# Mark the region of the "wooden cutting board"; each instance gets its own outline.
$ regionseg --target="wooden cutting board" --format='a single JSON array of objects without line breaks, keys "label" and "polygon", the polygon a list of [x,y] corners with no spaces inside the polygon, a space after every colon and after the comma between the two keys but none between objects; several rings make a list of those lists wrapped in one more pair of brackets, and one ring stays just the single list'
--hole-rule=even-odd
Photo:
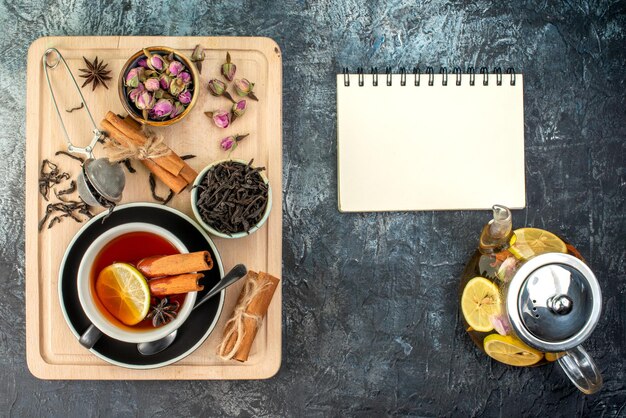
[{"label": "wooden cutting board", "polygon": [[[196,154],[188,163],[198,171],[211,162],[229,156],[219,146],[219,140],[226,135],[250,132],[250,137],[241,142],[230,157],[248,160],[254,158],[255,165],[264,166],[273,190],[273,201],[271,214],[265,226],[251,236],[233,240],[213,238],[222,258],[226,271],[239,262],[253,270],[264,271],[280,278],[282,262],[282,68],[281,51],[275,42],[268,38],[214,37],[46,37],[33,42],[28,53],[26,159],[26,350],[29,369],[39,379],[262,379],[271,377],[278,371],[281,361],[281,287],[277,289],[266,317],[253,345],[250,359],[244,363],[221,360],[215,353],[226,321],[233,310],[242,283],[227,289],[223,312],[213,333],[195,352],[173,365],[151,370],[133,370],[111,365],[99,359],[81,346],[71,332],[62,315],[58,298],[58,269],[67,245],[82,225],[68,219],[49,230],[38,231],[38,223],[48,204],[38,191],[38,175],[42,160],[48,158],[76,178],[80,165],[66,157],[53,154],[67,147],[47,86],[42,66],[42,55],[47,48],[55,47],[63,54],[76,78],[84,65],[82,57],[92,60],[97,56],[108,64],[113,76],[108,89],[85,87],[82,92],[96,122],[100,121],[108,110],[123,114],[117,91],[119,71],[129,56],[146,46],[169,46],[189,56],[197,43],[207,48],[201,78],[199,99],[191,113],[182,121],[169,127],[154,129],[177,154]],[[203,112],[229,108],[228,100],[211,96],[205,88],[209,79],[219,77],[219,70],[228,50],[237,66],[237,76],[254,81],[259,102],[249,101],[247,113],[228,129],[218,129]],[[62,70],[52,73],[55,92],[71,139],[84,147],[91,139],[91,125],[85,111],[63,112],[81,102]],[[141,164],[134,162],[137,173],[128,175],[122,202],[154,202],[148,186],[148,173]],[[177,196],[168,204],[193,218],[188,189]],[[159,193],[165,197],[167,190],[160,184]]]}]

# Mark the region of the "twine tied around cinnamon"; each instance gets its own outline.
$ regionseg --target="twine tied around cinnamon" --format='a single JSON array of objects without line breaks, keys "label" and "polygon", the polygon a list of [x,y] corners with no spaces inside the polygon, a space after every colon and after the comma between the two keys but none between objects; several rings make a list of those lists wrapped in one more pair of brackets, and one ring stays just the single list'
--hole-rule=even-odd
[{"label": "twine tied around cinnamon", "polygon": [[144,129],[143,130],[146,140],[141,146],[132,141],[123,143],[111,137],[104,147],[108,150],[108,159],[112,162],[118,162],[130,159],[146,160],[150,159],[154,159],[166,156],[172,153],[171,149],[164,143],[162,135],[157,135]]},{"label": "twine tied around cinnamon", "polygon": [[[232,316],[225,325],[225,331],[222,341],[218,347],[218,355],[224,360],[230,360],[235,356],[241,347],[245,334],[244,319],[253,319],[256,323],[256,330],[260,327],[264,316],[251,314],[246,311],[251,302],[262,292],[272,285],[271,282],[263,282],[261,285],[258,280],[250,280],[246,279],[242,293]],[[228,348],[229,342],[236,333],[236,339],[232,347],[226,352]]]}]

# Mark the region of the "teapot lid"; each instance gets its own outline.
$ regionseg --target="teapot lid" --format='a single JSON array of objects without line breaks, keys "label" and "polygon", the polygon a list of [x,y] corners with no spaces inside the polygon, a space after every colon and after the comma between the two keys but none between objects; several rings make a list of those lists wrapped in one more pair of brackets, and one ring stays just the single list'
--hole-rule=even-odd
[{"label": "teapot lid", "polygon": [[577,258],[567,254],[555,253],[548,253],[534,257],[522,265],[511,280],[506,298],[507,308],[509,319],[518,336],[528,345],[537,349],[548,352],[565,351],[580,345],[593,331],[599,319],[601,308],[601,291],[596,277],[586,264]]}]

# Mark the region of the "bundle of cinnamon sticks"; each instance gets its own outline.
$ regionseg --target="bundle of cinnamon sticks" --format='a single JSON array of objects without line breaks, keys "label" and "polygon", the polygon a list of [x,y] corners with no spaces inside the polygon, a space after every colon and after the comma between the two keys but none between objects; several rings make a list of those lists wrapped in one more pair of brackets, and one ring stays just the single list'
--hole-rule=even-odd
[{"label": "bundle of cinnamon sticks", "polygon": [[[180,193],[188,185],[194,181],[198,173],[194,170],[172,150],[166,147],[166,152],[154,158],[139,158],[143,165],[175,193]],[[147,143],[153,139],[148,137],[142,129],[140,124],[129,117],[123,118],[109,111],[101,122],[100,127],[113,139],[123,146],[131,148],[144,147]]]},{"label": "bundle of cinnamon sticks", "polygon": [[254,341],[258,331],[267,312],[275,291],[279,284],[279,279],[269,274],[262,272],[249,271],[246,278],[233,313],[225,326],[221,343],[218,348],[218,354],[225,360],[234,359],[241,362],[247,361]]},{"label": "bundle of cinnamon sticks", "polygon": [[150,290],[152,296],[161,297],[171,295],[203,290],[203,286],[199,284],[199,280],[205,276],[197,272],[209,270],[213,267],[213,261],[208,251],[199,251],[197,252],[171,255],[167,256],[154,256],[142,259],[137,264],[137,269],[148,279],[148,283]]}]

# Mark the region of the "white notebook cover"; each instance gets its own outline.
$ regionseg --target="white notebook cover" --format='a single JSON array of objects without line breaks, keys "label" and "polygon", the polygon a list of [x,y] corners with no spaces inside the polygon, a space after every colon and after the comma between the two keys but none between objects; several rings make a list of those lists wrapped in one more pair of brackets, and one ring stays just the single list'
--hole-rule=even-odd
[{"label": "white notebook cover", "polygon": [[363,86],[359,86],[357,74],[348,74],[350,85],[344,86],[344,74],[337,74],[337,89],[338,203],[341,212],[429,210],[488,209],[494,204],[502,204],[512,208],[523,208],[525,204],[524,129],[523,104],[523,76],[517,73],[514,87],[509,74],[503,74],[501,86],[496,84],[496,75],[489,73],[488,86],[483,85],[483,75],[475,75],[475,85],[470,85],[470,74],[461,75],[461,86],[456,85],[456,75],[449,74],[447,86],[442,85],[444,75],[434,74],[432,87],[428,85],[428,75],[422,73],[419,86],[414,86],[414,74],[406,74],[406,85],[401,85],[401,77],[398,73],[391,76],[392,85],[388,87],[385,74],[378,75],[378,86],[373,86],[373,75],[364,75]]}]

